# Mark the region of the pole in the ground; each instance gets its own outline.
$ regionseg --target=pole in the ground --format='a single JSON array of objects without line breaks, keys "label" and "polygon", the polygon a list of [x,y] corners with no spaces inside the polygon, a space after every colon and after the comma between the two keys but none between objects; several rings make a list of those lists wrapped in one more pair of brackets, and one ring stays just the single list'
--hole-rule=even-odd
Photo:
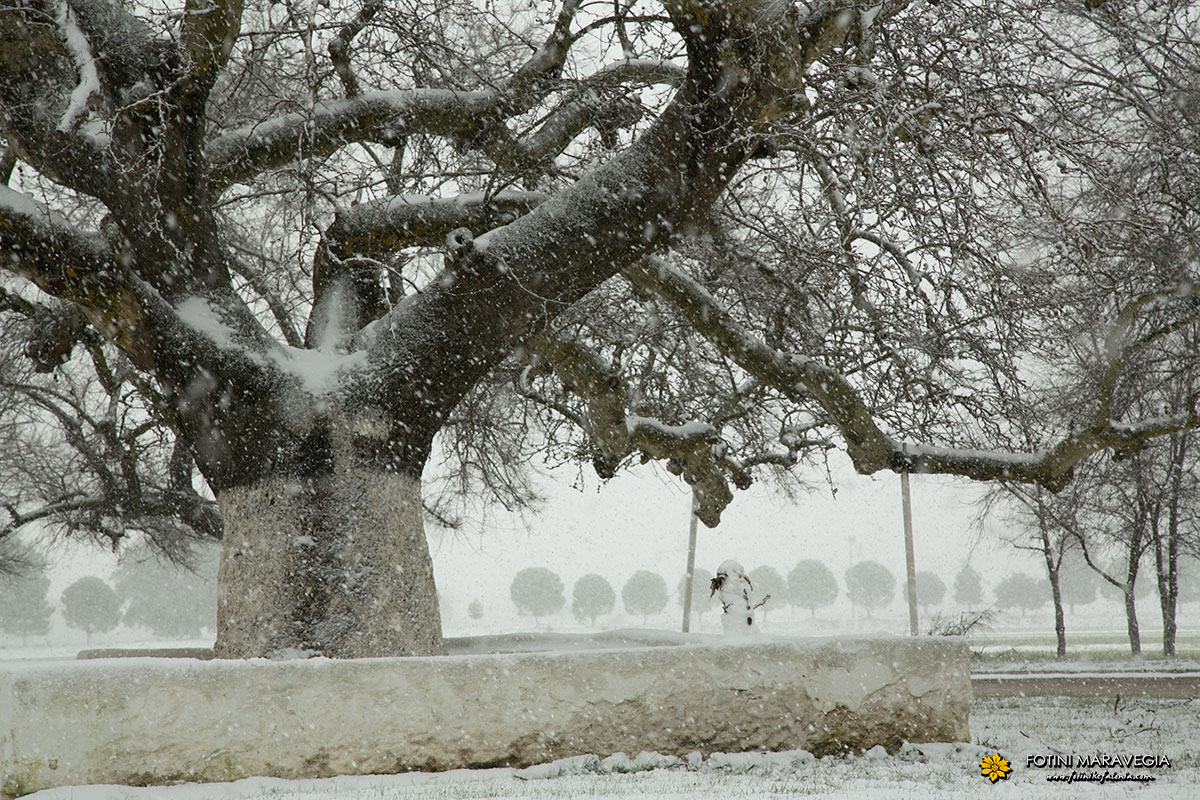
[{"label": "pole in the ground", "polygon": [[905,543],[907,586],[907,596],[909,612],[910,630],[911,635],[915,636],[919,633],[916,585],[911,500],[909,480],[909,471],[906,464],[901,473],[902,509]]},{"label": "pole in the ground", "polygon": [[682,632],[687,633],[690,629],[695,563],[695,556],[697,532],[697,525],[698,497],[693,489],[689,528],[689,537],[686,568],[685,589],[683,603],[683,611]]}]

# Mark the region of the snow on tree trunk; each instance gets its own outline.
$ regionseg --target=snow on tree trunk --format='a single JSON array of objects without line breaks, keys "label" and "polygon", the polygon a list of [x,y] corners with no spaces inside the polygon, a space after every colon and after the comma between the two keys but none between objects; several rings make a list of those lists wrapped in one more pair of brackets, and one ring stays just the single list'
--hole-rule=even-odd
[{"label": "snow on tree trunk", "polygon": [[1132,656],[1139,656],[1141,652],[1140,630],[1137,618],[1135,599],[1132,584],[1127,584],[1123,597],[1124,608],[1127,625],[1127,631]]},{"label": "snow on tree trunk", "polygon": [[217,657],[232,658],[286,655],[298,651],[345,658],[444,654],[444,648],[432,564],[424,534],[420,482],[410,476],[345,466],[322,478],[301,480],[268,476],[255,485],[227,490],[218,497],[225,525],[218,589]]},{"label": "snow on tree trunk", "polygon": [[1162,648],[1162,654],[1164,658],[1170,658],[1176,655],[1177,622],[1176,617],[1176,596],[1160,598],[1160,603],[1162,610],[1163,625]]}]

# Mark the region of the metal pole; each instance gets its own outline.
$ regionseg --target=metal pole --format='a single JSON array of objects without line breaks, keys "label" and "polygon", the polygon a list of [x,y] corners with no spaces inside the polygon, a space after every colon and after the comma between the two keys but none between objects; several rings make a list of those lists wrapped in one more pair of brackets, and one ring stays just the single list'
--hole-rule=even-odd
[{"label": "metal pole", "polygon": [[690,626],[695,564],[695,552],[696,548],[698,499],[693,489],[689,529],[689,538],[686,567],[685,592],[683,603],[683,613],[682,630],[685,634],[690,631]]},{"label": "metal pole", "polygon": [[911,635],[915,636],[919,633],[916,587],[915,566],[909,473],[907,467],[901,471],[902,508],[905,542],[906,567],[907,579],[907,594]]}]

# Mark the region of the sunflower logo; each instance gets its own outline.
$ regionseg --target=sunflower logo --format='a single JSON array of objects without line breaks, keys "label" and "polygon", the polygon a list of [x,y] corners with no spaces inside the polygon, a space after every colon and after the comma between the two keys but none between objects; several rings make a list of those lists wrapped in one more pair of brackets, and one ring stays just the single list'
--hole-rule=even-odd
[{"label": "sunflower logo", "polygon": [[993,783],[1007,778],[1012,769],[1011,764],[998,753],[994,755],[985,757],[980,764],[982,776],[987,777]]}]

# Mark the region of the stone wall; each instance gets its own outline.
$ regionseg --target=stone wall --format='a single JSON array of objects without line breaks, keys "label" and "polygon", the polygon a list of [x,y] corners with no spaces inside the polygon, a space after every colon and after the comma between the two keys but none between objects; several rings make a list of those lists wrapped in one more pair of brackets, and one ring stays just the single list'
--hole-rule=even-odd
[{"label": "stone wall", "polygon": [[294,778],[537,763],[576,754],[653,751],[672,754],[807,748],[816,755],[863,750],[880,743],[892,752],[905,741],[967,741],[971,694],[966,643],[944,638],[769,640],[747,645],[695,645],[402,659],[245,661],[137,658],[88,661],[0,664],[0,794],[9,797],[54,786],[95,783],[150,784],[178,781],[221,781],[256,775]]}]

